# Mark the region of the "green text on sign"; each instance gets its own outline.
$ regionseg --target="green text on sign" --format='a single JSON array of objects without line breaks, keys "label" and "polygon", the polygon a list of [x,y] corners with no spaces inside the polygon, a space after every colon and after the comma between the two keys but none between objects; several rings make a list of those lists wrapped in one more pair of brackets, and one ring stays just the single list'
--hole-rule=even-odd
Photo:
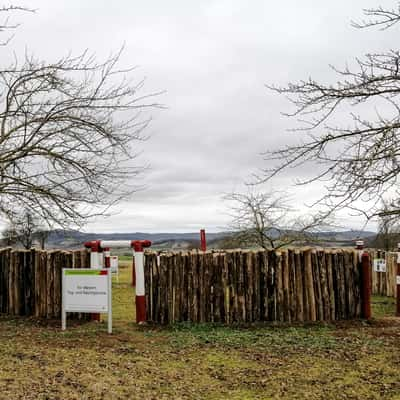
[{"label": "green text on sign", "polygon": [[69,270],[64,272],[66,276],[67,275],[104,275],[104,272],[97,270],[91,270],[89,271],[81,270],[77,269],[79,270],[73,271]]}]

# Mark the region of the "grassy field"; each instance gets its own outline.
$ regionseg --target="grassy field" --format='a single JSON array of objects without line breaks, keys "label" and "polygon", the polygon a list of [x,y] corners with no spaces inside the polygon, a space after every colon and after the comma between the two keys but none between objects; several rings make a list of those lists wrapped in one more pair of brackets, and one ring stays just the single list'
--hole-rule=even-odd
[{"label": "grassy field", "polygon": [[60,332],[59,321],[43,322],[18,318],[0,317],[0,399],[258,399],[400,399],[400,323],[393,316],[394,302],[385,298],[374,298],[374,320],[370,322],[361,321],[291,327],[283,326],[256,326],[244,328],[229,328],[222,326],[181,324],[166,328],[148,326],[140,327],[134,324],[133,289],[129,286],[130,268],[121,268],[120,282],[113,285],[114,335],[107,335],[105,323],[71,324],[66,332]]}]

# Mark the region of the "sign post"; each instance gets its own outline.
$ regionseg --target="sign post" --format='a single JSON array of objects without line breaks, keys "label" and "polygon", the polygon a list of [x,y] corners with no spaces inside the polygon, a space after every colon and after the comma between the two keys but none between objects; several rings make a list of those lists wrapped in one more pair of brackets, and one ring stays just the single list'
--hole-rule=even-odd
[{"label": "sign post", "polygon": [[111,293],[112,289],[111,280],[111,269],[63,269],[62,276],[62,330],[66,329],[67,312],[100,313],[108,313],[108,333],[112,334],[112,298]]}]

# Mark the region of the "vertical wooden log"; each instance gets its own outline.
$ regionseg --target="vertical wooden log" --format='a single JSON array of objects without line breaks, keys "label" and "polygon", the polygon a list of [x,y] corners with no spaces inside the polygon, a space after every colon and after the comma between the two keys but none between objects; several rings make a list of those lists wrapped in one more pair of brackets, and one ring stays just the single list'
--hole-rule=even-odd
[{"label": "vertical wooden log", "polygon": [[214,287],[213,289],[214,281],[213,283],[214,275],[213,273],[214,269],[213,265],[214,261],[214,256],[212,252],[205,252],[205,264],[204,279],[204,291],[206,300],[205,307],[205,318],[206,322],[212,322],[214,313]]},{"label": "vertical wooden log", "polygon": [[331,321],[336,319],[335,302],[335,292],[333,280],[333,256],[332,252],[326,250],[325,254],[325,258],[327,277],[328,290],[329,296],[330,313],[330,317]]},{"label": "vertical wooden log", "polygon": [[223,297],[221,303],[221,322],[226,323],[224,324],[229,324],[229,293],[228,274],[228,270],[227,255],[225,252],[220,255],[221,259],[220,259],[222,274],[221,285],[222,283],[221,293]]},{"label": "vertical wooden log", "polygon": [[46,318],[51,318],[53,314],[53,300],[52,295],[54,291],[54,284],[53,265],[55,256],[55,252],[53,251],[47,253],[46,262],[46,283],[47,281],[46,290]]},{"label": "vertical wooden log", "polygon": [[296,308],[296,275],[295,260],[295,256],[294,249],[288,249],[288,256],[289,278],[289,303],[290,321],[297,321]]},{"label": "vertical wooden log", "polygon": [[355,315],[355,309],[356,307],[354,291],[354,283],[353,262],[352,258],[354,252],[346,250],[344,253],[345,259],[345,276],[346,280],[347,308],[347,312],[346,319],[353,319]]},{"label": "vertical wooden log", "polygon": [[183,259],[181,271],[182,279],[182,285],[183,289],[182,294],[182,305],[183,321],[188,321],[188,266],[189,258],[190,258],[188,253],[185,253]]},{"label": "vertical wooden log", "polygon": [[221,258],[219,253],[214,253],[213,262],[213,274],[212,272],[213,278],[213,322],[221,322],[221,303],[222,299],[221,292],[222,282],[221,284],[222,276],[222,272],[220,266],[220,260]]},{"label": "vertical wooden log", "polygon": [[156,258],[156,262],[154,266],[153,264],[153,279],[156,296],[155,303],[154,317],[154,321],[158,323],[161,323],[161,306],[162,308],[161,302],[162,297],[161,274],[161,255],[157,255]]},{"label": "vertical wooden log", "polygon": [[277,320],[281,322],[285,321],[284,316],[284,300],[283,283],[283,279],[282,256],[280,252],[276,251],[275,254],[275,282],[277,290],[276,302],[277,316]]},{"label": "vertical wooden log", "polygon": [[337,251],[335,254],[335,262],[336,260],[334,271],[335,271],[336,281],[336,303],[337,317],[338,321],[343,319],[344,311],[344,303],[343,299],[344,297],[344,293],[343,286],[344,286],[342,274],[343,271],[342,266],[342,256],[341,251]]},{"label": "vertical wooden log", "polygon": [[278,321],[277,306],[277,259],[275,251],[268,251],[268,309],[269,321]]},{"label": "vertical wooden log", "polygon": [[331,315],[330,298],[328,286],[328,282],[327,273],[325,253],[324,251],[317,251],[317,257],[320,273],[321,285],[321,289],[323,308],[323,320],[328,321],[332,319]]},{"label": "vertical wooden log", "polygon": [[193,267],[193,319],[195,322],[199,322],[199,303],[200,299],[199,292],[199,268],[200,256],[198,252],[194,253],[192,269]]},{"label": "vertical wooden log", "polygon": [[340,286],[341,292],[341,297],[340,295],[341,303],[341,311],[342,309],[341,319],[347,319],[348,311],[348,298],[347,293],[348,291],[346,279],[345,256],[345,254],[343,250],[339,253],[339,258],[340,262],[339,264],[340,268],[341,288]]},{"label": "vertical wooden log", "polygon": [[361,316],[361,268],[360,264],[358,251],[354,250],[353,251],[353,258],[352,256],[353,261],[354,289],[354,294],[356,303],[355,308],[355,318],[360,318]]},{"label": "vertical wooden log", "polygon": [[31,258],[33,255],[30,249],[25,255],[24,266],[24,315],[28,316],[32,316],[33,294],[33,275]]},{"label": "vertical wooden log", "polygon": [[194,322],[193,315],[193,267],[192,269],[194,255],[192,251],[188,257],[187,273],[188,277],[188,321]]},{"label": "vertical wooden log", "polygon": [[175,305],[174,309],[175,321],[181,321],[181,297],[182,293],[181,286],[181,274],[182,254],[180,251],[176,256],[175,258],[174,267],[174,277],[175,299]]},{"label": "vertical wooden log", "polygon": [[232,323],[236,321],[237,303],[236,283],[235,266],[235,255],[232,251],[228,251],[226,255],[227,268],[228,280],[229,308],[228,315],[229,313],[228,319],[228,323]]},{"label": "vertical wooden log", "polygon": [[169,259],[170,255],[169,254],[162,257],[161,266],[161,273],[162,281],[161,285],[163,290],[162,294],[161,307],[162,305],[161,322],[162,324],[166,324],[169,322],[169,318],[168,311],[169,310],[168,303],[168,275]]},{"label": "vertical wooden log", "polygon": [[321,284],[320,270],[318,262],[316,250],[312,250],[311,253],[312,272],[313,276],[313,281],[315,301],[316,312],[316,316],[317,320],[321,321],[324,319],[323,312],[323,303],[321,287],[320,282]]},{"label": "vertical wooden log", "polygon": [[151,301],[148,320],[154,322],[158,322],[156,316],[157,293],[156,278],[156,273],[157,255],[155,252],[151,252],[149,259],[149,289],[150,303]]},{"label": "vertical wooden log", "polygon": [[5,272],[4,261],[4,250],[0,248],[0,313],[5,313],[4,309],[5,303],[4,298],[6,294],[6,291],[4,283],[4,276]]},{"label": "vertical wooden log", "polygon": [[260,294],[261,300],[260,298],[262,308],[261,311],[261,321],[269,321],[269,303],[268,280],[268,252],[264,250],[260,252],[260,264],[261,262],[260,271],[261,283],[260,290]]},{"label": "vertical wooden log", "polygon": [[8,291],[6,283],[6,275],[5,256],[6,250],[1,248],[0,253],[0,313],[7,313],[6,304],[7,304],[6,299],[6,298]]},{"label": "vertical wooden log", "polygon": [[174,323],[175,321],[174,298],[175,294],[174,279],[174,267],[175,259],[176,255],[171,253],[168,259],[168,269],[167,274],[168,283],[167,281],[168,289],[168,323]]},{"label": "vertical wooden log", "polygon": [[16,287],[18,299],[18,303],[16,313],[17,311],[17,315],[21,315],[21,316],[25,315],[25,301],[24,297],[25,293],[24,269],[25,265],[25,256],[26,252],[25,250],[23,251],[19,251],[18,253],[17,282],[17,287]]},{"label": "vertical wooden log", "polygon": [[281,251],[281,259],[282,281],[282,289],[283,293],[282,304],[283,317],[283,321],[287,322],[291,322],[290,308],[289,291],[289,275],[288,254],[286,251]]},{"label": "vertical wooden log", "polygon": [[240,284],[239,280],[241,260],[241,255],[240,251],[235,251],[233,254],[233,268],[232,272],[234,285],[233,291],[234,297],[234,303],[233,307],[234,315],[234,319],[232,319],[236,322],[240,322],[242,320],[241,305],[239,298],[240,291],[239,284]]},{"label": "vertical wooden log", "polygon": [[40,313],[40,257],[41,251],[39,250],[35,252],[34,271],[34,313],[35,317],[39,317]]},{"label": "vertical wooden log", "polygon": [[246,265],[246,255],[239,251],[236,255],[237,282],[237,286],[238,308],[238,322],[245,322],[246,320],[245,298],[244,287],[244,269]]},{"label": "vertical wooden log", "polygon": [[296,320],[302,322],[305,320],[304,313],[304,306],[303,302],[304,294],[303,280],[304,274],[304,266],[302,263],[301,255],[299,250],[296,250],[294,253],[295,272],[296,280],[296,290],[295,294],[296,310]]},{"label": "vertical wooden log", "polygon": [[253,305],[254,303],[253,310],[253,320],[258,322],[263,320],[261,317],[262,313],[263,305],[261,301],[261,290],[263,284],[262,279],[261,273],[262,261],[262,252],[258,251],[257,252],[253,252],[252,256],[253,258],[254,274]]},{"label": "vertical wooden log", "polygon": [[253,267],[252,252],[248,251],[243,254],[243,258],[244,264],[243,268],[244,276],[244,283],[243,281],[244,288],[245,310],[245,322],[253,322]]},{"label": "vertical wooden log", "polygon": [[206,304],[208,300],[207,298],[206,300],[205,282],[204,281],[205,265],[207,257],[207,253],[201,253],[199,260],[198,272],[199,278],[199,300],[200,298],[199,305],[199,321],[203,323],[206,321]]},{"label": "vertical wooden log", "polygon": [[151,284],[151,277],[150,279],[151,269],[152,257],[151,253],[147,252],[146,251],[146,255],[144,257],[144,281],[145,293],[146,315],[146,321],[151,321],[152,319],[152,307]]},{"label": "vertical wooden log", "polygon": [[18,300],[16,290],[16,282],[17,276],[16,272],[17,264],[17,254],[16,250],[11,252],[10,263],[9,288],[9,294],[10,314],[13,315],[17,315],[17,302]]},{"label": "vertical wooden log", "polygon": [[224,323],[226,324],[230,324],[231,322],[230,295],[231,297],[230,288],[230,275],[229,268],[230,270],[231,261],[230,259],[231,257],[229,252],[225,252],[227,253],[224,253],[223,262],[223,279],[222,279],[224,295]]},{"label": "vertical wooden log", "polygon": [[316,321],[317,319],[316,307],[313,280],[312,266],[311,255],[311,250],[304,251],[305,273],[305,285],[307,296],[307,302],[308,310],[307,315],[309,321]]},{"label": "vertical wooden log", "polygon": [[54,268],[54,278],[53,291],[54,289],[53,296],[54,306],[53,310],[54,314],[54,318],[61,318],[62,296],[62,269],[67,268],[67,264],[71,267],[73,263],[73,253],[64,251],[62,252],[58,252],[55,257],[53,268]]},{"label": "vertical wooden log", "polygon": [[338,253],[336,250],[332,252],[332,280],[333,286],[332,284],[334,294],[335,316],[335,320],[340,320],[341,318],[341,314],[340,307],[341,303],[339,297],[339,291],[340,279],[338,265]]}]

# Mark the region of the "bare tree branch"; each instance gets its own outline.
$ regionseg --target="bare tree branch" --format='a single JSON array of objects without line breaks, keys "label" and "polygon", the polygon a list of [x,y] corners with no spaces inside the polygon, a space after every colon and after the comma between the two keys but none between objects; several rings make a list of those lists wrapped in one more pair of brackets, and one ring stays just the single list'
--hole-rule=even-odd
[{"label": "bare tree branch", "polygon": [[[34,12],[35,10],[26,7],[11,5],[6,5],[8,6],[2,5],[4,6],[0,6],[0,13],[3,13],[7,16],[0,23],[0,33],[2,33],[6,31],[11,31],[17,28],[18,28],[19,24],[11,23],[9,14],[11,13],[18,12]],[[0,46],[4,46],[8,44],[11,40],[13,37],[13,35],[9,35],[5,40],[1,41],[0,42]]]},{"label": "bare tree branch", "polygon": [[367,28],[375,26],[379,26],[383,30],[390,28],[400,20],[400,3],[398,3],[396,8],[390,9],[386,9],[380,6],[379,8],[365,9],[363,10],[365,15],[368,18],[359,22],[353,22],[352,25],[357,28]]}]

